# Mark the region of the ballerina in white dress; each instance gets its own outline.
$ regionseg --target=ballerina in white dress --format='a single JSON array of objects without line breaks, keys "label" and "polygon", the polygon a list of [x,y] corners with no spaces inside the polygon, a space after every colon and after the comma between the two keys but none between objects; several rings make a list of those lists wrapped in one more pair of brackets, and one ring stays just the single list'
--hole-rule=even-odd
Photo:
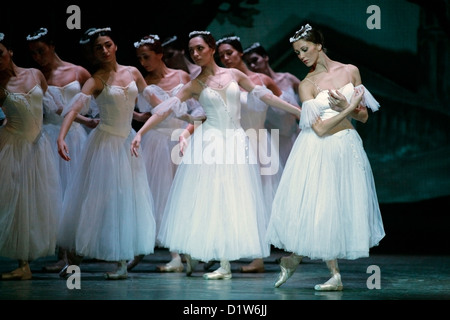
[{"label": "ballerina in white dress", "polygon": [[[142,138],[142,153],[146,166],[148,179],[155,204],[156,234],[159,231],[169,191],[178,165],[172,161],[172,155],[179,140],[173,138],[174,134],[187,127],[187,123],[175,117],[168,117]],[[168,68],[163,61],[163,48],[158,35],[149,35],[134,44],[139,61],[146,73],[144,77],[147,86],[139,96],[137,105],[139,113],[135,111],[134,119],[142,123],[146,121],[155,106],[171,97],[175,96],[185,83],[190,81],[190,75],[183,70],[179,69]],[[156,266],[158,272],[182,272],[184,268],[181,256],[176,252],[170,252],[171,260],[166,264]],[[202,109],[197,100],[191,99],[188,105],[189,112],[200,112],[196,108]],[[141,255],[128,262],[128,271],[133,268],[145,257]],[[161,246],[157,241],[156,245]]]},{"label": "ballerina in white dress", "polygon": [[6,116],[6,124],[0,128],[0,256],[18,260],[19,268],[1,275],[1,280],[28,280],[33,277],[28,263],[39,258],[54,255],[56,247],[56,237],[59,217],[62,206],[62,197],[60,177],[57,169],[57,160],[53,151],[54,146],[49,136],[43,129],[43,103],[50,109],[56,110],[56,106],[47,92],[47,84],[43,75],[39,70],[31,68],[22,68],[15,65],[12,59],[12,52],[4,34],[0,32],[0,104]]},{"label": "ballerina in white dress", "polygon": [[280,264],[281,272],[274,286],[280,287],[295,271],[303,256],[325,261],[332,276],[327,282],[315,286],[315,290],[324,291],[343,290],[337,259],[355,259],[369,256],[369,249],[377,245],[385,235],[370,164],[363,148],[361,139],[350,120],[365,122],[369,119],[367,107],[376,112],[380,106],[367,89],[362,86],[358,69],[352,65],[346,65],[332,60],[324,53],[322,33],[306,24],[290,39],[295,52],[299,57],[311,70],[301,84],[299,90],[302,103],[301,131],[293,147],[284,170],[274,201],[271,218],[267,232],[267,241],[277,247],[293,253],[290,257],[282,257]]},{"label": "ballerina in white dress", "polygon": [[[259,99],[255,99],[253,95],[249,95],[247,91],[241,89],[241,124],[243,128],[250,137],[250,144],[253,149],[260,167],[260,171],[265,202],[267,207],[265,221],[269,222],[273,199],[282,175],[283,168],[279,153],[279,136],[278,131],[269,132],[264,126],[268,110],[271,107]],[[281,97],[282,93],[280,89],[273,80],[269,76],[249,70],[243,59],[243,51],[239,36],[234,36],[218,39],[217,44],[218,55],[223,65],[229,68],[235,68],[243,72],[251,79],[253,83],[260,85],[270,90],[276,95]],[[265,272],[263,259],[259,258],[241,267],[241,272],[254,273]],[[295,118],[291,113],[274,108],[286,113]]]},{"label": "ballerina in white dress", "polygon": [[185,254],[187,265],[186,273],[190,276],[199,260],[206,261],[220,260],[220,267],[213,272],[204,274],[205,280],[228,279],[232,278],[230,261],[245,258],[259,258],[268,256],[270,249],[265,240],[265,229],[264,212],[267,208],[263,199],[263,193],[258,164],[249,161],[253,156],[246,134],[240,123],[240,85],[251,94],[259,96],[264,101],[289,111],[299,116],[300,110],[283,101],[261,86],[257,86],[243,73],[236,69],[221,68],[215,63],[214,56],[216,45],[215,40],[209,31],[195,31],[190,33],[189,50],[193,61],[203,68],[197,79],[192,80],[181,89],[176,96],[166,100],[156,107],[153,114],[136,135],[131,145],[131,153],[138,157],[142,135],[171,114],[181,115],[186,111],[185,101],[192,98],[198,99],[205,112],[207,119],[194,133],[187,147],[181,149],[183,155],[170,190],[158,240],[166,247]]},{"label": "ballerina in white dress", "polygon": [[[147,178],[144,160],[132,158],[129,152],[129,146],[135,134],[131,126],[131,122],[138,93],[142,91],[146,85],[141,73],[134,67],[119,65],[116,60],[117,47],[112,38],[110,28],[92,30],[89,35],[95,57],[99,63],[99,69],[86,83],[63,114],[64,119],[58,140],[58,152],[63,159],[70,160],[69,148],[64,139],[71,124],[80,111],[89,106],[91,97],[94,96],[99,109],[100,123],[89,135],[82,152],[81,159],[76,167],[75,176],[70,182],[65,193],[63,205],[63,214],[58,234],[58,244],[74,253],[69,258],[69,264],[80,264],[82,256],[106,261],[117,262],[118,266],[116,271],[105,273],[105,279],[127,279],[126,261],[132,259],[137,255],[153,253],[156,237],[153,199]],[[67,276],[67,267],[61,271],[60,276]]]},{"label": "ballerina in white dress", "polygon": [[[85,68],[62,60],[55,51],[55,44],[47,28],[41,28],[27,36],[27,41],[30,52],[33,59],[39,66],[47,81],[49,94],[53,97],[59,108],[56,112],[51,110],[46,109],[44,113],[44,121],[43,128],[50,136],[55,146],[63,119],[61,115],[65,105],[66,107],[75,95],[81,91],[81,87],[91,75]],[[78,114],[76,121],[72,125],[67,135],[66,140],[71,149],[71,157],[72,161],[68,162],[59,157],[57,152],[57,148],[52,148],[58,160],[58,168],[61,178],[62,195],[64,195],[65,190],[69,180],[72,176],[75,165],[78,161],[83,145],[87,138],[87,133],[82,124],[86,125],[90,128],[94,128],[98,123],[98,121]],[[55,264],[44,266],[43,269],[49,272],[58,272],[66,265],[65,250],[62,248],[58,248],[58,260]]]},{"label": "ballerina in white dress", "polygon": [[[269,56],[264,47],[258,41],[244,50],[243,58],[249,69],[255,72],[259,72],[265,74],[273,79],[283,93],[279,97],[296,106],[300,104],[298,93],[298,87],[301,81],[294,74],[287,72],[275,72],[271,67],[269,61]],[[267,111],[267,115],[265,123],[265,127],[270,130],[279,129],[279,151],[281,162],[284,167],[293,145],[300,131],[297,121],[293,115],[281,110],[275,108],[269,107]]]}]

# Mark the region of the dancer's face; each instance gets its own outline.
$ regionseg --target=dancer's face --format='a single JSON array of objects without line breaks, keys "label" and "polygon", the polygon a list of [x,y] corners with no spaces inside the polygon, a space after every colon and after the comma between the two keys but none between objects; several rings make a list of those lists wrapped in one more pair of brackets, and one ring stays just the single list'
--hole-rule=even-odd
[{"label": "dancer's face", "polygon": [[315,65],[319,57],[319,53],[320,53],[322,49],[322,45],[300,39],[300,40],[297,41],[293,43],[293,48],[295,53],[302,62],[308,67]]},{"label": "dancer's face", "polygon": [[94,52],[94,55],[97,60],[102,63],[110,62],[115,60],[116,56],[117,47],[113,41],[109,36],[100,36],[95,40],[93,48]]},{"label": "dancer's face", "polygon": [[33,41],[28,44],[29,49],[31,53],[31,55],[33,59],[39,66],[44,67],[48,65],[52,60],[54,56],[54,46],[51,46],[41,41]]},{"label": "dancer's face", "polygon": [[218,50],[219,57],[222,64],[228,68],[233,68],[237,66],[241,62],[242,58],[242,54],[238,51],[231,45],[226,43],[224,43],[219,45]]},{"label": "dancer's face", "polygon": [[245,61],[250,70],[255,71],[253,72],[265,73],[267,66],[267,59],[255,52],[252,53],[245,56]]},{"label": "dancer's face", "polygon": [[0,43],[0,71],[2,71],[6,70],[10,67],[11,63],[12,51],[8,50],[4,45]]},{"label": "dancer's face", "polygon": [[136,51],[137,57],[139,61],[139,62],[142,66],[147,72],[151,72],[154,71],[162,60],[162,54],[157,54],[146,45],[143,45],[136,49]]},{"label": "dancer's face", "polygon": [[195,63],[200,66],[204,66],[210,63],[213,57],[215,50],[208,46],[208,45],[204,40],[202,37],[198,36],[191,39],[190,38],[189,45],[189,52],[191,57],[194,62]]}]

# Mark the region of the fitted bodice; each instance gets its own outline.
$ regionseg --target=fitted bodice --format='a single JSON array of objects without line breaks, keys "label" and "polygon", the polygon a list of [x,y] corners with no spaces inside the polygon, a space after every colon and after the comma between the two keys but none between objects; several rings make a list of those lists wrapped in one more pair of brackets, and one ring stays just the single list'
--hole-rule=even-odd
[{"label": "fitted bodice", "polygon": [[40,135],[42,127],[43,115],[43,91],[39,85],[35,85],[28,93],[14,93],[4,90],[7,94],[3,106],[7,120],[5,127],[5,129],[14,134],[19,135],[31,142],[35,141],[38,136]]},{"label": "fitted bodice", "polygon": [[[340,113],[332,109],[331,108],[329,104],[328,95],[328,90],[321,90],[314,99],[315,102],[320,111],[320,116],[322,120],[325,120],[330,118]],[[347,101],[350,101],[354,91],[354,87],[352,83],[348,83],[338,90],[339,91],[346,97]]]},{"label": "fitted bodice", "polygon": [[109,85],[105,84],[103,91],[97,96],[96,101],[99,109],[100,119],[99,129],[119,136],[126,137],[130,134],[132,127],[132,118],[137,96],[138,96],[138,89],[134,80],[124,87],[115,85]]},{"label": "fitted bodice", "polygon": [[240,95],[241,91],[236,81],[232,79],[226,86],[221,89],[214,89],[205,85],[200,95],[199,101],[205,112],[207,119],[204,123],[205,127],[212,127],[221,130],[241,128],[240,120],[241,106]]},{"label": "fitted bodice", "polygon": [[[74,96],[81,91],[81,86],[79,82],[75,80],[61,87],[52,85],[49,85],[47,89],[52,96],[59,105],[65,106],[69,103]],[[62,116],[53,112],[45,114],[45,121],[50,123],[57,124],[62,124],[63,120]],[[73,125],[78,125],[74,121]]]},{"label": "fitted bodice", "polygon": [[267,115],[268,105],[262,101],[258,99],[248,99],[249,95],[248,92],[241,91],[240,95],[241,105],[241,123],[244,130],[253,129],[263,129],[265,121]]}]

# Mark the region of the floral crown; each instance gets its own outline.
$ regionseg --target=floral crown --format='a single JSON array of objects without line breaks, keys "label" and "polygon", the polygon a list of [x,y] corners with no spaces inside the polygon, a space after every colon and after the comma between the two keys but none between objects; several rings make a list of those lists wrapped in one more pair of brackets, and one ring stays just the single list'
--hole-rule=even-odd
[{"label": "floral crown", "polygon": [[260,43],[258,42],[253,43],[250,47],[249,47],[244,50],[243,53],[246,54],[253,50],[257,48],[262,47]]},{"label": "floral crown", "polygon": [[163,47],[170,44],[171,43],[177,40],[178,39],[176,35],[172,37],[167,40],[163,43],[162,42],[162,47]]},{"label": "floral crown", "polygon": [[208,31],[193,31],[189,33],[189,38],[190,38],[196,35],[208,35],[212,34]]},{"label": "floral crown", "polygon": [[35,36],[29,35],[26,37],[27,41],[34,41],[39,39],[44,36],[48,34],[48,29],[46,28],[40,28],[38,32],[34,35]]},{"label": "floral crown", "polygon": [[294,35],[294,36],[290,38],[290,43],[292,43],[297,41],[306,36],[308,32],[312,30],[312,28],[309,24],[305,24],[307,25],[301,27]]},{"label": "floral crown", "polygon": [[154,44],[156,39],[156,41],[160,40],[159,36],[157,35],[150,35],[145,38],[144,38],[139,41],[134,43],[135,48],[138,48],[143,45],[148,44]]},{"label": "floral crown", "polygon": [[240,37],[236,36],[230,36],[228,37],[224,37],[220,39],[217,41],[216,42],[216,46],[218,46],[222,43],[226,41],[239,41],[240,43]]},{"label": "floral crown", "polygon": [[111,32],[111,28],[107,27],[105,28],[96,28],[86,34],[88,35],[86,36],[90,37],[94,35],[95,34],[103,32]]},{"label": "floral crown", "polygon": [[0,33],[0,41],[3,41],[5,36],[3,33]]}]

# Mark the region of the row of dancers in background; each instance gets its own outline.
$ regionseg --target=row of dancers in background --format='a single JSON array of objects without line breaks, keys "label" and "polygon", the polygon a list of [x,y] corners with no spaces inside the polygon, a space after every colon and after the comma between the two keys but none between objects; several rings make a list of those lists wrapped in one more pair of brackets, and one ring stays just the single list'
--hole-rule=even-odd
[{"label": "row of dancers in background", "polygon": [[[225,37],[216,41],[209,31],[194,31],[189,34],[189,53],[194,65],[182,54],[187,70],[169,68],[164,59],[173,39],[164,45],[157,35],[149,35],[135,43],[137,57],[145,72],[144,76],[136,67],[120,65],[116,60],[117,47],[110,28],[95,28],[87,31],[82,43],[90,49],[98,68],[92,76],[83,68],[61,60],[56,53],[54,44],[44,41],[49,31],[43,28],[27,37],[34,59],[42,66],[41,71],[15,66],[5,34],[1,37],[0,100],[6,115],[6,124],[0,130],[0,156],[2,185],[0,255],[19,260],[19,268],[3,275],[2,279],[32,279],[29,261],[54,254],[57,246],[61,261],[47,269],[66,277],[68,265],[81,263],[84,256],[117,263],[117,269],[104,275],[106,279],[126,279],[129,271],[158,246],[168,248],[172,256],[170,262],[157,268],[161,271],[184,271],[180,253],[186,258],[186,275],[191,275],[199,261],[209,262],[220,261],[220,268],[202,275],[207,280],[232,278],[230,260],[253,259],[241,272],[264,272],[263,258],[269,257],[271,244],[292,254],[280,260],[281,271],[274,286],[279,287],[292,275],[303,256],[326,261],[333,278],[317,286],[315,290],[343,290],[336,259],[354,259],[368,256],[370,248],[378,244],[384,234],[372,173],[360,139],[350,120],[368,121],[367,107],[377,110],[377,102],[362,85],[358,69],[329,59],[324,50],[321,32],[306,24],[290,39],[295,53],[311,70],[302,82],[290,73],[276,73],[270,69],[267,53],[257,43],[244,51],[238,37]],[[279,151],[280,169],[274,175],[261,175],[262,163],[227,164],[221,159],[214,163],[173,163],[173,149],[179,151],[181,157],[227,146],[230,139],[244,141],[244,147],[239,150],[247,155],[257,152],[244,131],[250,129],[276,128],[280,130],[280,146],[270,146],[272,152]],[[206,142],[203,135],[210,129],[225,133]],[[132,127],[132,120],[144,123],[137,132]],[[174,130],[179,130],[179,142],[171,139]],[[233,130],[234,136],[227,136],[224,130]],[[214,61],[217,54],[223,67]],[[257,67],[259,60],[266,69]]]}]

